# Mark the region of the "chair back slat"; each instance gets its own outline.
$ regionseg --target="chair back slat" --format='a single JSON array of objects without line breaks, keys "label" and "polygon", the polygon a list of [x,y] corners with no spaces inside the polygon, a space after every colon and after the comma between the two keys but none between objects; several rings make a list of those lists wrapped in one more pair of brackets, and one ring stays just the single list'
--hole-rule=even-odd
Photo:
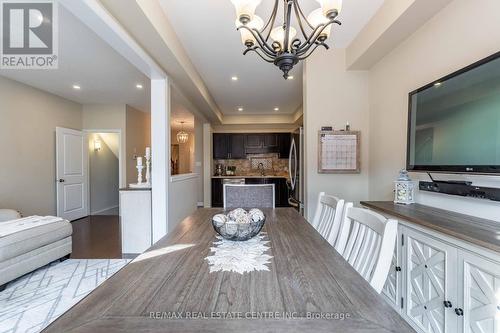
[{"label": "chair back slat", "polygon": [[275,184],[223,184],[223,192],[224,208],[275,208]]},{"label": "chair back slat", "polygon": [[340,239],[343,242],[347,241],[342,255],[351,265],[354,269],[368,281],[377,292],[381,292],[389,271],[395,244],[397,233],[397,220],[387,219],[383,216],[366,209],[352,207],[350,202],[346,206],[345,218],[342,227]]},{"label": "chair back slat", "polygon": [[319,194],[315,215],[311,224],[326,240],[338,250],[336,245],[343,221],[344,207],[344,200],[342,200],[330,195],[326,195],[324,191]]}]

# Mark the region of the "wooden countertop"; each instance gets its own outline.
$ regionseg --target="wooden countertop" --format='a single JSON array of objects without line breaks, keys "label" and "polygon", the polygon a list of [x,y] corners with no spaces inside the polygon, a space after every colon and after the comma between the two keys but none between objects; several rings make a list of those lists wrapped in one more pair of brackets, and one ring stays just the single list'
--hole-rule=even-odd
[{"label": "wooden countertop", "polygon": [[[255,271],[243,274],[231,272],[209,272],[208,262],[204,258],[209,254],[216,235],[210,221],[214,214],[219,213],[221,209],[208,208],[197,210],[151,248],[113,276],[46,328],[44,332],[275,332],[335,332],[352,333],[356,332],[399,333],[415,331],[390,306],[297,211],[291,208],[263,209],[266,216],[265,231],[269,240],[270,249],[266,252],[272,256],[268,271]],[[255,318],[267,314],[268,318]]]},{"label": "wooden countertop", "polygon": [[500,253],[500,222],[475,217],[445,210],[415,203],[416,204],[406,205],[396,204],[391,201],[361,201],[362,205],[371,209],[435,230],[445,234]]}]

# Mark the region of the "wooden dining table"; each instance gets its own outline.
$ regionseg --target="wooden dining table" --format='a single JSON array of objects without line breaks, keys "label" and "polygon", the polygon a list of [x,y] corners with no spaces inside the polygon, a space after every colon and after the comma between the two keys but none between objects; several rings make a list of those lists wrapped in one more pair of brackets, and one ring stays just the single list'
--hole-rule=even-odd
[{"label": "wooden dining table", "polygon": [[257,332],[337,332],[341,333],[358,332],[415,332],[371,287],[297,211],[291,208],[264,209],[266,220],[264,228],[270,249],[265,253],[272,256],[267,271],[263,270],[241,274],[227,271],[210,272],[206,257],[210,255],[216,235],[211,223],[211,217],[222,209],[207,208],[197,210],[148,250],[102,284],[72,308],[47,327],[44,332]]}]

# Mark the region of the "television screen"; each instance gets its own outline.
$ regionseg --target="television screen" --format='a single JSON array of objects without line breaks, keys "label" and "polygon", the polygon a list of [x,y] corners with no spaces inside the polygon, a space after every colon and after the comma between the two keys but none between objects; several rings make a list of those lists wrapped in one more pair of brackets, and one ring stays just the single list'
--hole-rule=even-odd
[{"label": "television screen", "polygon": [[500,52],[479,62],[465,68],[442,79],[429,84],[409,94],[409,116],[407,166],[408,170],[417,171],[431,171],[475,173],[500,173]]}]

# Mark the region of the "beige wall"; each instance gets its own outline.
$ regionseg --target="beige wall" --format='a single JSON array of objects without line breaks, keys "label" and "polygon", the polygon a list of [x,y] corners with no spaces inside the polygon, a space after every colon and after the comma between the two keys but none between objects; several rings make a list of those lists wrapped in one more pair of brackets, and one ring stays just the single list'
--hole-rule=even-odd
[{"label": "beige wall", "polygon": [[55,168],[55,127],[73,128],[78,130],[82,129],[82,106],[78,104],[14,81],[0,77],[0,204],[0,208],[11,208],[18,209],[25,215],[56,215]]},{"label": "beige wall", "polygon": [[179,174],[193,173],[194,171],[193,167],[194,163],[195,140],[196,142],[195,133],[191,130],[185,129],[183,130],[189,134],[188,142],[184,143],[179,143],[177,140],[176,135],[180,130],[171,129],[171,139],[172,145],[179,145],[179,160],[178,162]]},{"label": "beige wall", "polygon": [[[319,50],[306,61],[304,72],[304,115],[306,171],[306,201],[307,217],[312,218],[315,206],[319,192],[324,191],[348,200],[356,202],[368,198],[368,175],[369,165],[368,158],[369,136],[368,113],[368,73],[361,71],[345,71],[345,49],[334,49],[329,51]],[[334,126],[336,130],[344,126],[348,121],[351,125],[351,129],[361,131],[361,174],[318,174],[318,131],[323,126]]]},{"label": "beige wall", "polygon": [[[117,208],[119,203],[119,156],[112,151],[113,147],[108,146],[108,142],[116,142],[118,147],[119,134],[114,133],[91,133],[88,135],[89,161],[89,178],[90,208],[91,215],[102,214],[111,209]],[[93,148],[95,140],[100,140],[101,144],[101,149],[97,151]]]},{"label": "beige wall", "polygon": [[[137,176],[136,161],[133,159],[134,155],[143,156],[145,155],[145,149],[147,146],[151,147],[151,114],[138,110],[127,105],[126,108],[126,164],[127,184],[137,182]],[[143,171],[143,177],[145,177],[145,171]]]},{"label": "beige wall", "polygon": [[[490,0],[473,1],[467,0],[455,0],[436,15],[371,69],[370,74],[370,165],[369,192],[371,199],[392,200],[393,181],[397,176],[398,170],[405,167],[408,93],[417,88],[485,57],[500,50],[500,0]],[[499,220],[498,204],[490,201],[420,192],[418,198],[419,202],[478,216]],[[459,175],[435,175],[444,179],[460,179],[467,178],[479,185],[500,187],[500,177],[469,176],[464,178]],[[473,25],[463,23],[466,17],[473,18]],[[416,174],[412,176],[423,180],[428,177],[424,174]]]},{"label": "beige wall", "polygon": [[[126,156],[126,106],[123,104],[85,104],[83,107],[83,129],[91,131],[110,130],[120,130],[120,157]],[[120,173],[120,187],[126,187],[127,182],[126,173],[127,164],[126,158],[121,158],[119,163]]]}]

